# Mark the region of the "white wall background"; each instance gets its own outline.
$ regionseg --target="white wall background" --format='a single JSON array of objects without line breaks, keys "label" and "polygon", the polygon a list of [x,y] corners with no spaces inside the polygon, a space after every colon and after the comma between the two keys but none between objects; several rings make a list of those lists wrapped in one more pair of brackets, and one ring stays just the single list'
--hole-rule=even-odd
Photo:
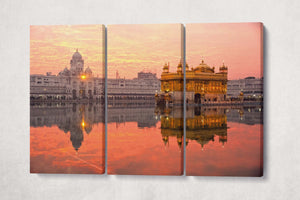
[{"label": "white wall background", "polygon": [[[137,199],[173,199],[300,199],[300,156],[299,141],[300,119],[298,114],[300,110],[299,95],[300,49],[300,0],[285,1],[273,0],[262,1],[258,0],[247,1],[229,0],[224,1],[208,0],[204,1],[172,0],[161,1],[145,0],[136,0],[130,1],[112,0],[108,1],[86,0],[77,1],[73,0],[35,0],[20,0],[16,1],[6,0],[0,0],[0,65],[1,69],[0,80],[0,183],[0,199]],[[68,175],[38,175],[29,173],[29,25],[66,24],[106,24],[149,23],[188,23],[211,22],[257,22],[263,22],[265,26],[265,108],[265,174],[263,178],[202,177],[170,177],[148,176]]]}]

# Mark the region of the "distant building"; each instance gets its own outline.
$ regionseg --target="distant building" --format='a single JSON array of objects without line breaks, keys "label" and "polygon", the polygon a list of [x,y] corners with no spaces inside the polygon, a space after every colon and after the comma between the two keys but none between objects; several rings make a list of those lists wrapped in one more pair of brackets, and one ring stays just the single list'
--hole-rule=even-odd
[{"label": "distant building", "polygon": [[152,81],[150,80],[157,80],[156,74],[155,73],[147,72],[139,72],[138,75],[138,79],[148,80]]},{"label": "distant building", "polygon": [[[52,75],[50,71],[45,74],[34,74],[30,75],[30,96],[31,100],[82,100],[86,99],[93,100],[104,100],[105,79],[96,77],[93,74],[92,70],[88,67],[84,69],[84,61],[77,49],[70,61],[70,69],[66,68],[56,75]],[[155,93],[160,90],[160,80],[157,78],[155,73],[145,72],[139,72],[137,78],[131,79],[120,78],[117,72],[116,79],[107,79],[108,101],[126,101],[130,100],[151,101],[154,103]]]},{"label": "distant building", "polygon": [[104,78],[98,78],[93,76],[92,70],[88,66],[84,71],[84,61],[80,53],[76,50],[72,57],[70,61],[70,69],[66,68],[57,75],[52,75],[51,72],[48,72],[44,75],[40,74],[36,74],[30,75],[30,96],[31,100],[77,100],[88,99],[97,100],[104,99]]},{"label": "distant building", "polygon": [[234,80],[230,80],[228,81],[227,90],[227,97],[230,98],[235,98],[241,96],[239,95],[243,95],[245,99],[246,98],[263,98],[263,78],[248,77],[244,79]]},{"label": "distant building", "polygon": [[117,74],[116,79],[107,79],[107,85],[108,101],[109,103],[114,102],[118,102],[139,101],[146,101],[155,103],[154,102],[154,97],[156,92],[160,90],[160,80],[157,78],[155,73],[145,72],[139,72],[137,78],[131,79],[120,78]]}]

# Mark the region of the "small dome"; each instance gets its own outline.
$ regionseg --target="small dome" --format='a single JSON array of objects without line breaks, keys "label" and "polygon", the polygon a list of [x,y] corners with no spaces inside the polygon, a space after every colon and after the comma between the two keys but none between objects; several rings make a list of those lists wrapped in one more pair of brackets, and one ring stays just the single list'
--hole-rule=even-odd
[{"label": "small dome", "polygon": [[203,60],[202,60],[198,67],[203,68],[210,68],[206,63],[205,64]]},{"label": "small dome", "polygon": [[214,72],[214,68],[209,67],[206,63],[204,63],[203,59],[200,64],[195,68],[195,71],[207,72],[212,73]]},{"label": "small dome", "polygon": [[65,73],[69,73],[70,71],[66,66],[65,69],[62,71]]},{"label": "small dome", "polygon": [[92,70],[88,67],[87,69],[86,67],[85,73],[88,74],[92,74]]},{"label": "small dome", "polygon": [[168,143],[169,139],[169,137],[168,136],[164,136],[162,139],[165,145]]},{"label": "small dome", "polygon": [[182,61],[180,59],[180,63],[179,61],[177,68],[182,68]]},{"label": "small dome", "polygon": [[177,67],[177,71],[178,73],[182,73],[182,64],[181,59]]},{"label": "small dome", "polygon": [[80,53],[79,54],[78,49],[75,50],[77,51],[73,54],[72,59],[82,59],[82,57]]},{"label": "small dome", "polygon": [[87,134],[89,134],[92,130],[92,125],[88,123],[87,124],[84,128]]},{"label": "small dome", "polygon": [[59,72],[59,75],[62,76],[69,76],[70,74],[70,70],[66,67],[63,71]]},{"label": "small dome", "polygon": [[70,130],[70,139],[72,143],[72,145],[77,152],[80,147],[81,147],[83,139],[83,133],[81,129],[77,127],[72,130]]},{"label": "small dome", "polygon": [[180,149],[182,145],[182,138],[177,138],[177,143],[179,147]]},{"label": "small dome", "polygon": [[169,67],[167,63],[165,63],[165,66],[164,64],[163,69],[168,69]]},{"label": "small dome", "polygon": [[223,61],[223,65],[219,67],[219,70],[227,70],[228,69],[227,66],[226,67]]}]

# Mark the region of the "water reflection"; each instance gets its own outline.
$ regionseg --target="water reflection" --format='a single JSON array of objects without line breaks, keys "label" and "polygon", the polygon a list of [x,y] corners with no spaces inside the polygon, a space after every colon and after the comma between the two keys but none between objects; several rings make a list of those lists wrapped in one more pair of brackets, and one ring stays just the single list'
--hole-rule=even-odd
[{"label": "water reflection", "polygon": [[[188,107],[186,111],[186,141],[183,140],[183,116],[182,107],[169,108],[165,107],[156,107],[152,105],[134,105],[126,106],[121,105],[108,108],[108,174],[115,174],[173,175],[181,175],[183,171],[183,141],[186,145],[186,175],[207,175],[258,176],[262,174],[262,147],[263,107]],[[104,118],[103,105],[99,104],[32,104],[30,113],[31,137],[31,172],[48,173],[104,173]]]},{"label": "water reflection", "polygon": [[[108,147],[108,174],[131,174],[154,175],[181,175],[183,172],[183,152],[182,146],[183,130],[182,107],[171,109],[158,108],[153,105],[136,105],[124,106],[121,105],[117,106],[112,106],[108,108]],[[177,119],[173,121],[168,119]],[[169,128],[174,127],[174,129]]]},{"label": "water reflection", "polygon": [[[220,175],[243,176],[259,176],[262,172],[262,119],[263,107],[240,107],[188,107],[186,113],[186,171],[187,175],[191,175],[216,176]],[[108,174],[133,174],[156,175],[178,175],[182,174],[183,122],[183,117],[182,107],[167,108],[169,107],[140,106],[122,107],[108,107]]]},{"label": "water reflection", "polygon": [[159,118],[155,116],[154,110],[154,106],[152,105],[130,105],[126,104],[124,105],[116,106],[112,106],[108,107],[108,117],[107,122],[110,123],[116,123],[116,126],[119,126],[120,124],[124,124],[127,122],[137,122],[137,127],[140,128],[147,128],[156,127],[157,123],[158,121],[159,123]]},{"label": "water reflection", "polygon": [[211,107],[188,107],[186,113],[186,171],[187,175],[217,176],[221,175],[226,176],[260,176],[262,172],[262,126],[263,122],[262,113],[262,107]]},{"label": "water reflection", "polygon": [[169,138],[172,137],[176,138],[179,149],[183,148],[182,147],[183,137],[183,116],[182,107],[176,107],[172,108],[164,107],[156,107],[155,110],[156,118],[160,117],[161,123],[161,132],[162,140],[165,146],[169,146]]},{"label": "water reflection", "polygon": [[210,141],[214,142],[217,135],[221,144],[222,142],[222,147],[227,141],[227,117],[225,113],[225,108],[214,108],[194,107],[192,108],[188,108],[186,114],[186,131],[187,145],[190,140],[195,141],[201,145],[201,149],[203,150],[204,145],[210,142]]},{"label": "water reflection", "polygon": [[31,104],[30,109],[31,143],[31,172],[44,173],[104,173],[104,106],[101,104],[92,104],[50,103],[46,104],[38,103],[36,104]]}]

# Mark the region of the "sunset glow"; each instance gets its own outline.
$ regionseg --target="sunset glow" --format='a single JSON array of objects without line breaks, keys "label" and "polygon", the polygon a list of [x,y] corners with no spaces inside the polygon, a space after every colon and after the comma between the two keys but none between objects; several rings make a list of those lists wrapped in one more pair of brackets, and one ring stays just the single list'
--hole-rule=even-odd
[{"label": "sunset glow", "polygon": [[30,74],[44,74],[51,71],[53,75],[56,75],[66,67],[70,68],[70,61],[74,52],[78,49],[84,60],[85,67],[90,67],[96,77],[104,75],[103,61],[104,49],[103,32],[104,30],[102,25],[59,25],[55,26],[30,26]]},{"label": "sunset glow", "polygon": [[228,130],[228,140],[224,146],[221,142],[216,142],[220,139],[216,137],[214,142],[211,141],[202,148],[199,148],[199,144],[195,141],[191,141],[186,148],[186,171],[187,175],[210,176],[259,176],[262,171],[261,148],[262,140],[261,135],[262,125],[259,124],[253,125],[240,124],[232,122],[228,122],[229,129]]},{"label": "sunset glow", "polygon": [[[190,67],[197,67],[203,58],[208,65],[218,67],[224,62],[229,68],[229,80],[243,78],[249,76],[262,77],[262,23],[234,23],[230,24],[222,23],[212,23],[208,24],[186,24],[186,60]],[[117,70],[121,78],[134,78],[139,71],[148,71],[156,73],[159,78],[162,71],[162,67],[166,62],[170,62],[170,71],[175,71],[178,63],[181,58],[181,24],[153,24],[149,25],[108,25],[107,31],[108,45],[108,78],[115,78]],[[85,67],[89,66],[96,76],[103,76],[103,55],[104,51],[103,40],[103,25],[59,25],[57,26],[30,26],[30,74],[43,74],[50,72],[57,74],[66,67],[70,66],[70,60],[77,47],[85,62]]]},{"label": "sunset glow", "polygon": [[156,175],[178,175],[182,174],[182,152],[177,144],[176,137],[171,137],[168,146],[164,145],[162,138],[160,126],[161,126],[160,122],[156,124],[156,127],[147,128],[141,129],[136,122],[128,122],[124,124],[109,123],[107,126],[109,135],[107,146],[108,170],[108,174],[133,174]]},{"label": "sunset glow", "polygon": [[30,149],[30,167],[31,173],[87,173],[85,174],[95,173],[100,174],[104,172],[104,137],[103,128],[104,124],[98,124],[93,126],[93,130],[88,134],[84,132],[84,141],[79,151],[75,151],[70,140],[70,132],[65,133],[56,126],[50,127],[30,127],[30,138],[31,142]]},{"label": "sunset glow", "polygon": [[223,62],[228,66],[228,80],[244,78],[248,76],[261,77],[263,76],[262,67],[262,23],[210,23],[208,24],[186,24],[186,61],[190,67],[197,67],[203,58],[205,63],[212,67],[215,66],[216,70],[221,66]]},{"label": "sunset glow", "polygon": [[170,71],[175,71],[178,64],[181,58],[181,24],[154,24],[150,25],[108,25],[107,30],[107,46],[108,50],[107,53],[108,63],[108,78],[115,78],[117,71],[121,78],[126,78],[130,79],[136,77],[138,72],[143,71],[148,71],[157,74],[158,79],[161,76],[163,66],[166,62],[170,62]]}]

